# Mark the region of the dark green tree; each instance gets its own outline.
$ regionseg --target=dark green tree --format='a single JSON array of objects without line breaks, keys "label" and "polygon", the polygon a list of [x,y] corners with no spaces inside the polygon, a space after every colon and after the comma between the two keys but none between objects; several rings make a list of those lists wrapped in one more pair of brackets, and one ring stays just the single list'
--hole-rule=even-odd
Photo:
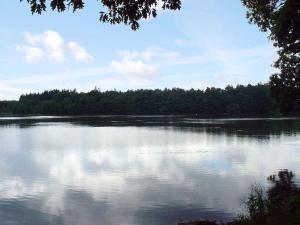
[{"label": "dark green tree", "polygon": [[[100,21],[112,24],[118,24],[122,23],[130,25],[133,30],[139,29],[139,20],[157,16],[157,8],[160,6],[163,10],[167,9],[174,10],[179,10],[181,7],[181,0],[103,0],[99,0],[99,4],[101,5],[104,10],[100,11]],[[50,4],[51,9],[59,12],[63,12],[67,9],[70,9],[74,12],[80,9],[84,8],[85,0],[25,0],[30,4],[32,13],[36,13],[40,14],[47,9],[47,3],[51,3]],[[157,4],[161,1],[161,5]]]},{"label": "dark green tree", "polygon": [[31,93],[20,96],[19,101],[0,101],[0,114],[19,114],[64,115],[164,115],[196,115],[199,117],[256,117],[277,115],[277,109],[274,107],[273,100],[269,94],[269,85],[258,84],[254,86],[250,85],[244,86],[240,85],[235,88],[230,86],[224,89],[216,88],[208,88],[204,91],[200,90],[186,90],[178,88],[166,89],[162,90],[158,89],[154,90],[129,90],[125,92],[116,91],[102,91],[95,89],[89,92],[85,93],[74,90],[57,90],[45,91],[41,93]]},{"label": "dark green tree", "polygon": [[269,38],[273,41],[274,46],[278,48],[278,52],[279,58],[274,62],[274,67],[278,69],[278,73],[274,74],[270,77],[270,83],[272,95],[275,97],[280,104],[281,111],[285,113],[290,113],[300,108],[300,0],[241,0],[243,4],[247,9],[247,17],[250,23],[257,24],[261,31],[269,33]]}]

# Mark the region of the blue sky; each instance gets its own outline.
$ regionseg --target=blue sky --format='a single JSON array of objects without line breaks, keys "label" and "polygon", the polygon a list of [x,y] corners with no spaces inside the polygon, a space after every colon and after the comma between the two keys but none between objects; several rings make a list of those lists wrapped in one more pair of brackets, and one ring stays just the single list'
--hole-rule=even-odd
[{"label": "blue sky", "polygon": [[39,92],[48,89],[76,89],[80,91],[88,91],[96,86],[102,90],[116,89],[121,90],[145,88],[169,88],[174,87],[204,89],[209,86],[222,87],[230,85],[266,82],[273,71],[271,65],[276,57],[276,50],[267,38],[267,34],[260,32],[255,25],[249,25],[245,16],[246,12],[239,0],[184,0],[182,10],[177,12],[161,11],[156,19],[150,19],[142,21],[139,31],[132,31],[127,25],[111,25],[98,22],[101,6],[97,0],[88,0],[84,9],[74,14],[70,11],[62,14],[55,13],[49,11],[41,15],[31,15],[28,3],[17,0],[3,2],[0,11],[0,99],[17,99],[22,93]]}]

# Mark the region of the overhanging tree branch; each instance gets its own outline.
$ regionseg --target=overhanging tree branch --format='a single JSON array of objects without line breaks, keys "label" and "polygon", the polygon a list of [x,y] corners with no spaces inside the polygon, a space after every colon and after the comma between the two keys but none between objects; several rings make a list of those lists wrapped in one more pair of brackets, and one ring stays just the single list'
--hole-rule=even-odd
[{"label": "overhanging tree branch", "polygon": [[[157,16],[157,11],[158,7],[164,10],[179,10],[181,7],[181,0],[98,0],[98,1],[104,10],[100,11],[100,16],[99,18],[100,22],[108,23],[113,24],[120,24],[122,23],[131,26],[132,30],[137,30],[139,27],[139,20]],[[84,8],[85,4],[84,0],[20,0],[20,2],[25,1],[29,3],[31,7],[31,12],[39,14],[47,10],[47,3],[50,3],[50,8],[54,11],[63,12],[68,9],[72,10],[74,12],[83,8]]]}]

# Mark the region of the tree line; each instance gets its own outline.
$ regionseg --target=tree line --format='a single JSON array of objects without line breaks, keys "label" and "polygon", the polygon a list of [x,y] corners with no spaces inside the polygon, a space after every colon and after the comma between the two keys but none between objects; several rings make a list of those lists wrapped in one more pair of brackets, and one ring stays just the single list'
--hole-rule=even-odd
[{"label": "tree line", "polygon": [[[281,112],[290,113],[300,108],[300,18],[300,0],[241,0],[242,4],[247,8],[247,17],[249,22],[257,25],[262,32],[268,32],[269,38],[277,49],[278,58],[274,63],[274,67],[280,71],[270,76],[270,85],[272,94],[279,103]],[[139,29],[139,20],[156,17],[158,8],[173,10],[181,10],[181,0],[116,0],[112,1],[102,0],[98,2],[104,7],[104,11],[100,11],[100,21],[112,24],[118,24],[123,23],[131,26],[133,30]],[[24,0],[30,4],[31,12],[40,14],[47,10],[47,3],[50,3],[51,9],[63,13],[66,9],[70,9],[74,12],[85,7],[85,0]]]},{"label": "tree line", "polygon": [[[26,115],[30,114],[53,115],[196,115],[200,117],[239,117],[270,116],[279,115],[279,111],[277,106],[270,94],[270,90],[268,84],[258,84],[256,85],[239,85],[235,87],[229,86],[223,89],[211,87],[204,90],[196,90],[194,89],[186,90],[178,88],[168,89],[142,90],[129,90],[124,92],[115,90],[105,91],[101,91],[96,88],[86,93],[73,90],[57,90],[45,91],[41,93],[33,93],[21,95],[18,101],[0,101],[0,114],[5,114]],[[300,110],[292,112],[296,115]]]},{"label": "tree line", "polygon": [[[270,80],[271,93],[276,99],[280,106],[280,110],[286,113],[293,113],[294,108],[300,108],[300,18],[300,0],[241,0],[247,11],[246,15],[249,22],[257,25],[262,32],[267,32],[270,39],[277,50],[278,57],[273,66],[279,71],[271,75]],[[157,16],[157,9],[160,8],[164,10],[181,10],[182,0],[116,0],[112,1],[102,0],[99,3],[103,9],[100,13],[100,21],[105,23],[116,24],[124,23],[131,26],[133,30],[139,29],[139,21],[145,19]],[[50,3],[50,8],[54,11],[63,12],[68,9],[75,11],[82,9],[87,1],[83,0],[20,0],[29,3],[32,13],[42,14],[48,7],[48,3]]]}]

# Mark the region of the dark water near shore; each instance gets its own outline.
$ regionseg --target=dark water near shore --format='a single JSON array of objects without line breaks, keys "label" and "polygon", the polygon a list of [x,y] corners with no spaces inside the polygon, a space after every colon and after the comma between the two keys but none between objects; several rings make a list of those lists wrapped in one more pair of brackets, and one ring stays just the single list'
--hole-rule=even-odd
[{"label": "dark water near shore", "polygon": [[240,209],[241,200],[247,196],[250,186],[255,183],[267,184],[266,176],[286,168],[293,170],[300,178],[300,119],[228,119],[204,120],[180,117],[110,117],[105,117],[0,117],[0,225],[82,225],[173,224],[182,219],[186,220],[203,218],[228,221],[235,217]]}]

